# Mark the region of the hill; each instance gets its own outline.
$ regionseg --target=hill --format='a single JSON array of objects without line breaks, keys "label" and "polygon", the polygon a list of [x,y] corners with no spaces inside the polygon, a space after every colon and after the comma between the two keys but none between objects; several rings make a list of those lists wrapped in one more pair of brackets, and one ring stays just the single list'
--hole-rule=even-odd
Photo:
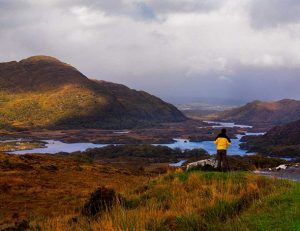
[{"label": "hill", "polygon": [[0,123],[3,128],[71,128],[114,128],[118,129],[149,125],[164,122],[174,122],[186,120],[186,118],[177,108],[146,92],[133,90],[123,85],[102,81],[97,81],[89,79],[75,68],[52,57],[46,56],[35,56],[16,62],[16,61],[0,63]]},{"label": "hill", "polygon": [[264,126],[270,126],[279,125],[294,121],[300,119],[300,101],[289,99],[283,99],[283,100],[271,102],[255,101],[249,103],[241,107],[229,110],[224,111],[216,114],[215,120],[230,121],[249,125]]},{"label": "hill", "polygon": [[300,120],[296,120],[298,121],[291,122],[287,124],[275,127],[268,131],[265,135],[256,137],[246,137],[243,139],[247,142],[242,146],[251,151],[257,151],[267,155],[273,156],[292,157],[300,157]]},{"label": "hill", "polygon": [[[122,165],[123,161],[112,157],[110,161],[118,161],[118,165],[98,161],[83,155],[10,155],[0,154],[0,214],[0,230],[60,230],[160,230],[226,230],[299,230],[300,183],[259,176],[246,171],[225,173],[217,172],[207,172],[195,170],[187,171],[169,169],[168,173],[163,174],[153,171],[157,168],[168,169],[161,163],[153,163],[152,169],[148,167],[136,168],[142,163],[137,161],[134,165],[126,166]],[[150,162],[142,161],[143,165]]]}]

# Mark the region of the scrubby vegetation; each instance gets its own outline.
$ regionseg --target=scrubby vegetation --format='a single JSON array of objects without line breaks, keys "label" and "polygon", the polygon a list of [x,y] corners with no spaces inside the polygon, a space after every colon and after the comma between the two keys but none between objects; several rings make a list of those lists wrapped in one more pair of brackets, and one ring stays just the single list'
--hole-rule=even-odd
[{"label": "scrubby vegetation", "polygon": [[255,175],[248,171],[258,168],[274,167],[287,161],[274,158],[268,158],[261,156],[230,156],[229,161],[232,172],[225,173],[217,172],[212,169],[204,171],[194,169],[187,171],[182,168],[167,167],[171,160],[185,159],[192,161],[195,156],[198,160],[212,157],[202,150],[195,150],[183,152],[165,147],[146,145],[122,145],[89,150],[81,153],[50,155],[14,155],[0,154],[0,230],[4,229],[12,230],[23,227],[34,230],[167,230],[297,230],[300,226],[297,219],[300,215],[300,187],[298,183]]},{"label": "scrubby vegetation", "polygon": [[[215,158],[215,155],[209,155],[205,150],[201,149],[186,150],[184,151],[163,146],[145,145],[112,145],[100,148],[90,149],[84,152],[75,152],[69,155],[85,156],[94,160],[104,160],[102,159],[116,160],[120,159],[122,161],[130,159],[137,163],[142,164],[143,162],[148,163],[168,163],[178,161],[184,159],[187,163],[204,159]],[[287,161],[278,158],[274,158],[266,157],[262,155],[247,155],[243,156],[236,155],[232,156],[228,156],[229,165],[231,170],[240,171],[251,171],[256,169],[269,168],[275,167],[281,164],[285,164]],[[198,169],[202,169],[202,167],[198,167]]]},{"label": "scrubby vegetation", "polygon": [[250,155],[240,156],[236,155],[238,156],[228,156],[228,158],[230,165],[230,169],[232,170],[236,170],[251,171],[257,169],[272,168],[278,166],[278,165],[287,163],[288,162],[284,160],[279,158],[274,158],[266,157],[262,155]]},{"label": "scrubby vegetation", "polygon": [[299,139],[300,131],[298,134],[292,133],[293,136],[297,136],[298,141],[294,141],[290,138],[288,136],[284,138],[280,138],[283,140],[278,140],[278,138],[261,136],[255,137],[256,136],[251,136],[243,137],[243,140],[241,140],[245,142],[240,144],[241,148],[254,152],[259,152],[264,155],[266,156],[281,157],[293,157],[295,158],[300,157],[300,150]]},{"label": "scrubby vegetation", "polygon": [[45,143],[41,141],[9,141],[7,142],[0,142],[0,151],[2,152],[6,152],[18,150],[28,150],[32,149],[45,147]]},{"label": "scrubby vegetation", "polygon": [[241,139],[244,141],[241,146],[249,151],[260,152],[265,155],[271,156],[284,157],[300,157],[300,119],[292,122],[279,126],[274,127],[268,131],[265,135],[261,136],[246,136]]},{"label": "scrubby vegetation", "polygon": [[[44,230],[157,230],[271,230],[296,230],[300,228],[299,218],[300,214],[300,188],[298,184],[282,180],[271,179],[242,172],[234,173],[224,173],[192,171],[181,173],[169,173],[133,189],[128,193],[123,195],[127,201],[120,201],[105,211],[89,217],[83,216],[75,213],[73,217],[68,216],[43,220],[33,220],[30,224],[33,229],[38,228]],[[95,192],[90,196],[95,198]]]},{"label": "scrubby vegetation", "polygon": [[110,145],[105,147],[99,148],[90,149],[84,152],[76,152],[79,154],[86,155],[93,158],[97,159],[108,158],[115,159],[113,158],[132,157],[148,158],[148,163],[151,157],[155,162],[162,162],[176,160],[184,158],[193,159],[197,160],[202,159],[208,158],[211,156],[204,149],[200,149],[188,150],[183,151],[179,149],[173,149],[165,146],[145,145]]},{"label": "scrubby vegetation", "polygon": [[9,155],[0,153],[0,230],[9,226],[13,226],[15,222],[19,223],[32,217],[39,219],[47,217],[53,217],[73,214],[75,210],[83,206],[92,191],[101,186],[107,186],[112,188],[118,192],[123,193],[127,190],[147,181],[154,174],[145,172],[138,169],[133,170],[121,167],[117,168],[111,165],[94,162],[93,159],[83,156],[74,155],[70,156],[54,155],[29,155]]}]

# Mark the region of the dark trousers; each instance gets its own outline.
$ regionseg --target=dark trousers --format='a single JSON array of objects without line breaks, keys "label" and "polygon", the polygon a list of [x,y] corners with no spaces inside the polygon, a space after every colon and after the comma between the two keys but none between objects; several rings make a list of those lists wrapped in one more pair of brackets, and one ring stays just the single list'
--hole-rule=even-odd
[{"label": "dark trousers", "polygon": [[217,166],[218,170],[223,171],[229,171],[229,166],[227,158],[227,150],[217,150]]}]

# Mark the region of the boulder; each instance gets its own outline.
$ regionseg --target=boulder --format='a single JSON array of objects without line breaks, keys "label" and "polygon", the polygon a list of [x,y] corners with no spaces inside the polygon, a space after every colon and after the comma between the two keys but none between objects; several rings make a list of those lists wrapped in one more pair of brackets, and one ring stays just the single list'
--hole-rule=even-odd
[{"label": "boulder", "polygon": [[287,169],[288,166],[284,164],[278,166],[277,165],[276,170],[283,170]]},{"label": "boulder", "polygon": [[215,168],[217,167],[217,160],[212,158],[208,159],[206,159],[194,162],[188,164],[186,170],[188,170],[193,167],[199,166],[203,166],[203,167],[207,165],[212,167]]}]

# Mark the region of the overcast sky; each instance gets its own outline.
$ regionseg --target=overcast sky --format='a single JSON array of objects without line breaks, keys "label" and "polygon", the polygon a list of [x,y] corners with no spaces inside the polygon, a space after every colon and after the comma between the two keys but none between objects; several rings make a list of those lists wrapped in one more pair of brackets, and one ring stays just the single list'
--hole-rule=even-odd
[{"label": "overcast sky", "polygon": [[300,99],[300,0],[147,0],[0,0],[0,62],[19,60],[34,55],[42,54],[53,56],[74,66],[89,77],[125,84],[131,88],[142,89],[172,102],[211,101],[224,102],[247,101],[257,99],[267,100],[285,98],[293,98]]}]

